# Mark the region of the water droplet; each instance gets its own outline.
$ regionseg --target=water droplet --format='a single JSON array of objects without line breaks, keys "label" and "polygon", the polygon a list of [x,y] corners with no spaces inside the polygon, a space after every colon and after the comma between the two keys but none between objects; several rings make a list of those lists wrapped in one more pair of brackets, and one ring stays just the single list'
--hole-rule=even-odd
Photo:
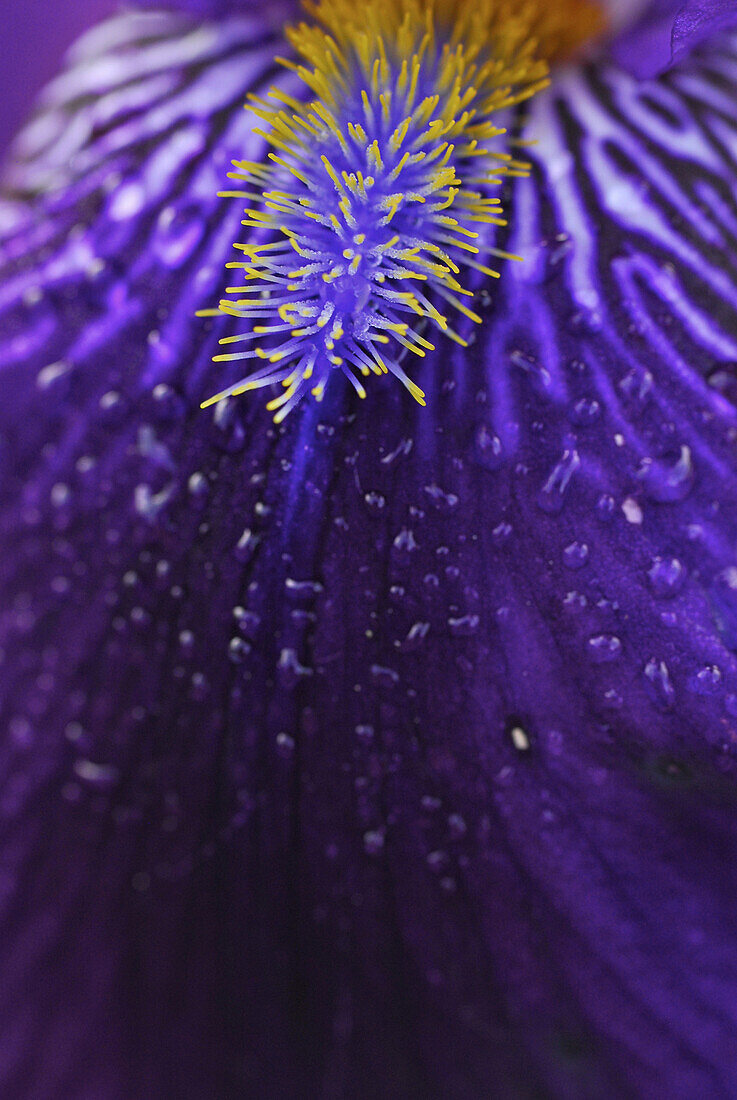
[{"label": "water droplet", "polygon": [[601,331],[603,324],[603,320],[601,314],[595,310],[586,308],[577,311],[570,315],[567,322],[567,327],[572,334],[577,336],[582,335],[594,335]]},{"label": "water droplet", "polygon": [[249,561],[260,541],[260,537],[253,532],[250,528],[245,528],[237,542],[235,549],[235,555],[238,560],[244,563]]},{"label": "water droplet", "polygon": [[586,596],[576,591],[569,591],[564,597],[563,602],[564,606],[569,609],[575,611],[582,611],[587,607],[588,603]]},{"label": "water droplet", "polygon": [[510,728],[509,733],[513,746],[519,753],[524,753],[530,750],[530,741],[527,733],[521,725],[517,724],[513,724]]},{"label": "water droplet", "polygon": [[250,644],[241,637],[235,636],[229,641],[228,652],[229,659],[236,664],[241,663],[250,652],[251,648]]},{"label": "water droplet", "polygon": [[401,650],[404,652],[411,652],[420,648],[430,629],[430,622],[416,622],[409,630],[405,639],[401,644]]},{"label": "water droplet", "polygon": [[214,440],[219,449],[227,453],[236,453],[244,448],[246,440],[246,433],[236,401],[231,398],[219,401],[213,407],[212,423],[214,427]]},{"label": "water droplet", "polygon": [[475,634],[478,629],[480,620],[478,614],[467,614],[460,617],[452,617],[448,619],[448,625],[450,633],[455,637],[468,636]]},{"label": "water droplet", "polygon": [[154,404],[153,412],[157,421],[169,422],[180,420],[186,411],[185,400],[172,387],[165,383],[158,383],[151,392]]},{"label": "water droplet", "polygon": [[643,485],[648,496],[657,503],[672,503],[684,500],[693,486],[694,474],[690,447],[683,445],[677,460],[645,458],[641,462],[636,475]]},{"label": "water droplet", "polygon": [[641,507],[637,501],[632,497],[628,497],[622,503],[621,507],[627,521],[634,525],[641,525],[644,519],[644,515]]},{"label": "water droplet", "polygon": [[675,691],[671,682],[669,670],[666,662],[652,657],[647,663],[644,669],[645,681],[651,695],[660,708],[664,710],[671,710],[675,702]]},{"label": "water droplet", "polygon": [[653,375],[648,371],[635,370],[633,369],[626,374],[619,382],[619,390],[629,399],[642,403],[652,390],[653,384]]},{"label": "water droplet", "polygon": [[313,598],[323,592],[323,587],[320,582],[313,580],[298,580],[291,578],[287,578],[285,582],[285,587],[289,596],[296,599],[309,598]]},{"label": "water droplet", "polygon": [[399,681],[399,674],[394,670],[378,665],[372,665],[370,670],[372,678],[381,687],[389,689],[395,687]]},{"label": "water droplet", "polygon": [[59,482],[52,486],[50,494],[51,503],[56,508],[62,508],[69,504],[71,500],[71,490],[67,484]]},{"label": "water droplet", "polygon": [[386,505],[386,498],[380,493],[373,491],[369,491],[364,494],[364,501],[370,514],[376,516],[382,513]]},{"label": "water droplet", "polygon": [[77,777],[90,787],[103,790],[111,788],[119,781],[119,771],[115,766],[107,764],[99,764],[87,759],[81,759],[74,762],[74,771]]},{"label": "water droplet", "polygon": [[417,543],[414,537],[413,531],[409,528],[403,527],[393,540],[393,545],[394,549],[404,554],[408,554],[417,548]]},{"label": "water droplet", "polygon": [[382,829],[370,830],[365,832],[363,837],[364,849],[369,856],[376,856],[380,855],[384,848],[385,840],[385,835]]},{"label": "water droplet", "polygon": [[210,688],[207,678],[203,672],[199,671],[192,674],[191,681],[191,697],[196,701],[204,701],[208,696]]},{"label": "water droplet", "polygon": [[294,688],[300,679],[313,675],[313,670],[300,663],[296,651],[292,648],[286,647],[281,651],[277,666],[281,683],[286,689],[290,690]]},{"label": "water droplet", "polygon": [[66,726],[64,732],[65,736],[72,744],[81,744],[85,738],[85,731],[82,725],[76,721],[70,721]]},{"label": "water droplet", "polygon": [[295,739],[286,732],[280,732],[276,737],[276,747],[278,755],[284,759],[289,759],[293,755],[295,747]]},{"label": "water droplet", "polygon": [[569,412],[569,418],[574,425],[586,427],[596,422],[600,415],[601,407],[598,401],[592,398],[582,397],[572,407]]},{"label": "water droplet", "polygon": [[260,625],[261,620],[259,615],[253,611],[237,605],[233,610],[233,615],[241,632],[252,639],[254,638]]},{"label": "water droplet", "polygon": [[608,522],[612,517],[616,507],[616,503],[613,497],[609,494],[602,494],[599,498],[596,505],[596,512],[599,519],[604,522]]},{"label": "water droplet", "polygon": [[426,857],[426,862],[429,868],[433,873],[440,874],[448,868],[450,861],[447,853],[440,850],[436,850],[429,853]]},{"label": "water droplet", "polygon": [[424,491],[430,498],[437,509],[444,511],[449,511],[454,509],[459,502],[458,497],[454,493],[446,492],[437,485],[434,483],[424,487]]},{"label": "water droplet", "polygon": [[550,372],[534,357],[519,349],[515,349],[509,356],[511,364],[522,371],[534,382],[536,388],[546,393],[551,387],[551,379]]},{"label": "water droplet", "polygon": [[148,484],[140,484],[135,487],[134,494],[134,508],[141,517],[150,523],[154,523],[175,492],[176,487],[175,482],[171,482],[158,492],[154,492]]},{"label": "water droplet", "polygon": [[737,653],[737,567],[733,566],[724,570],[716,577],[709,590],[709,596],[718,631],[726,646]]},{"label": "water droplet", "polygon": [[590,553],[588,545],[585,543],[575,541],[564,549],[563,554],[563,560],[565,565],[568,569],[575,570],[581,569],[588,562]]},{"label": "water droplet", "polygon": [[694,677],[689,681],[689,687],[694,693],[705,696],[710,696],[718,694],[721,690],[722,686],[722,673],[720,668],[715,665],[708,665],[698,671]]},{"label": "water droplet", "polygon": [[620,639],[614,635],[601,634],[589,638],[587,644],[588,653],[592,661],[597,664],[608,663],[618,658],[622,650],[622,644]]},{"label": "water droplet", "polygon": [[475,431],[473,453],[476,463],[490,470],[496,470],[503,464],[504,460],[503,448],[501,440],[488,426],[482,425]]},{"label": "water droplet", "polygon": [[110,423],[120,422],[123,418],[125,406],[121,396],[117,391],[111,390],[103,394],[99,401],[99,407],[105,422]]},{"label": "water droplet", "polygon": [[737,405],[737,362],[725,362],[720,364],[718,369],[709,374],[707,380],[709,385],[719,393],[727,400]]},{"label": "water droplet", "polygon": [[204,220],[201,209],[192,203],[177,210],[172,206],[165,207],[160,213],[152,237],[153,249],[161,261],[169,268],[175,269],[181,266],[190,256],[201,240],[204,229]]},{"label": "water droplet", "polygon": [[199,503],[204,503],[208,495],[209,489],[209,484],[207,479],[203,473],[198,471],[190,475],[187,484],[188,491],[193,498]]},{"label": "water droplet", "polygon": [[381,461],[382,465],[393,466],[400,460],[410,454],[413,446],[413,441],[410,437],[401,440],[397,447],[390,453],[382,457]]},{"label": "water droplet", "polygon": [[573,476],[581,464],[580,456],[574,448],[567,448],[558,462],[551,471],[538,496],[538,504],[546,513],[555,514],[562,510],[565,500],[565,495]]},{"label": "water droplet", "polygon": [[544,270],[543,281],[547,282],[560,276],[562,267],[567,257],[573,252],[574,244],[570,237],[566,234],[559,234],[551,241],[545,241],[544,264]]},{"label": "water droplet", "polygon": [[647,574],[652,591],[658,598],[672,598],[679,592],[683,585],[686,575],[686,570],[677,558],[656,556],[653,560],[652,564]]},{"label": "water droplet", "polygon": [[72,364],[65,360],[59,360],[41,369],[38,374],[36,380],[38,388],[43,391],[50,389],[54,384],[67,376],[72,369]]}]

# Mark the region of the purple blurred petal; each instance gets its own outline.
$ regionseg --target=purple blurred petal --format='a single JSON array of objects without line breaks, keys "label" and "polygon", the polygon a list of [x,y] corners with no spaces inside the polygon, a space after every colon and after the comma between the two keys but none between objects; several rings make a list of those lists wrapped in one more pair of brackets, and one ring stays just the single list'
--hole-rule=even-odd
[{"label": "purple blurred petal", "polygon": [[357,403],[339,385],[275,430],[258,400],[231,402],[203,413],[197,403],[226,380],[210,361],[220,326],[205,334],[193,311],[217,299],[241,210],[213,198],[232,156],[263,155],[240,104],[249,85],[273,82],[273,43],[260,23],[241,19],[195,28],[172,15],[123,16],[91,34],[25,134],[8,180],[0,296],[5,401],[0,409],[0,538],[3,758],[0,894],[0,1093],[15,1097],[127,1100],[132,1096],[427,1097],[505,1097],[727,1097],[735,1093],[737,951],[735,781],[737,727],[736,222],[733,212],[736,52],[731,42],[645,89],[607,68],[568,73],[532,110],[537,175],[514,188],[509,248],[525,255],[483,299],[487,319],[470,356],[444,345],[417,376],[432,399],[424,412],[389,385]]},{"label": "purple blurred petal", "polygon": [[612,53],[616,61],[639,78],[646,79],[663,72],[686,57],[695,48],[708,38],[737,24],[737,0],[654,0],[646,6],[643,16],[620,35],[613,44]]},{"label": "purple blurred petal", "polygon": [[[257,7],[252,0],[133,0],[133,5],[138,8],[146,9],[178,11],[196,18],[207,18],[218,17],[229,14],[253,14]],[[289,0],[293,9],[298,8],[298,0]]]},{"label": "purple blurred petal", "polygon": [[78,35],[95,22],[111,14],[118,7],[118,0],[77,0],[73,3],[49,3],[45,0],[25,0],[21,5],[15,0],[0,0],[0,17],[3,34],[3,50],[2,95],[0,99],[0,157],[24,119],[33,97],[58,70],[62,56]]},{"label": "purple blurred petal", "polygon": [[713,34],[737,26],[737,0],[686,0],[675,21],[673,29],[673,58],[676,62],[697,45]]}]

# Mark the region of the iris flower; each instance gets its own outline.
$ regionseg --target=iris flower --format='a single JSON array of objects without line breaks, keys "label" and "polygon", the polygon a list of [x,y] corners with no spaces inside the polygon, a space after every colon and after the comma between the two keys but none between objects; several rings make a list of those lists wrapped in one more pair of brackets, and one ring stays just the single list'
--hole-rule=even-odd
[{"label": "iris flower", "polygon": [[[539,18],[561,17],[551,56],[550,87],[500,106],[493,151],[527,163],[487,191],[505,210],[487,245],[502,278],[462,269],[480,325],[451,308],[455,340],[435,321],[442,285],[415,314],[423,358],[400,346],[392,362],[424,392],[425,408],[391,377],[355,374],[366,400],[336,368],[276,426],[266,409],[280,385],[200,406],[247,375],[242,362],[219,359],[219,339],[251,333],[251,320],[217,313],[234,263],[267,238],[238,198],[219,198],[233,164],[269,165],[269,125],[254,114],[273,86],[293,113],[317,94],[294,68],[302,32],[285,39],[284,24],[316,20],[290,4],[225,1],[128,9],[87,32],[46,90],[6,161],[0,215],[0,532],[0,754],[0,1094],[9,1100],[100,1100],[274,1098],[727,1098],[737,1094],[737,78],[736,5],[728,0],[663,0],[604,13],[608,30],[584,29],[581,5],[550,2]],[[348,279],[348,324],[378,316],[377,286],[358,301]],[[321,214],[340,213],[341,183],[321,191]],[[525,7],[469,3],[469,10],[496,10],[504,28]],[[369,8],[343,5],[352,34]],[[386,37],[395,79],[401,37]]]}]

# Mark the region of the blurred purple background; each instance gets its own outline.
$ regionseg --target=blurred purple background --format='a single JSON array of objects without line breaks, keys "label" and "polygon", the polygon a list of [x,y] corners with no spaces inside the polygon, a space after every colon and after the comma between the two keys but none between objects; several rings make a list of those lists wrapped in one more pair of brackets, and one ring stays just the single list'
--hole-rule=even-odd
[{"label": "blurred purple background", "polygon": [[39,90],[59,70],[64,52],[84,30],[118,9],[121,0],[0,0],[0,25],[2,29],[2,65],[0,69],[0,157],[27,116]]}]

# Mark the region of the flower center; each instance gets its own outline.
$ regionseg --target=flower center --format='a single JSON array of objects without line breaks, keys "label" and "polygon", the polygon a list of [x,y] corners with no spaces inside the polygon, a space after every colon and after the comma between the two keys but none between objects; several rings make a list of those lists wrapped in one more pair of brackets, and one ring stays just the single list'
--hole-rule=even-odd
[{"label": "flower center", "polygon": [[321,400],[329,379],[338,369],[364,398],[363,378],[393,373],[422,405],[425,395],[403,368],[407,352],[420,357],[435,347],[427,337],[434,328],[465,347],[466,341],[451,325],[448,314],[455,312],[479,323],[460,273],[463,267],[493,278],[498,275],[481,258],[512,258],[494,246],[494,227],[505,224],[495,190],[502,174],[524,174],[526,169],[497,142],[505,131],[492,121],[494,115],[528,98],[547,84],[548,60],[571,52],[600,28],[600,12],[586,0],[510,2],[486,0],[318,0],[305,6],[315,22],[288,30],[289,41],[306,64],[287,62],[315,96],[305,104],[274,88],[270,94],[277,106],[258,100],[253,105],[272,149],[267,163],[235,162],[231,177],[245,182],[249,189],[225,194],[250,200],[244,223],[256,231],[254,243],[235,245],[244,258],[227,266],[242,271],[243,285],[228,288],[219,310],[249,322],[248,331],[221,340],[221,344],[242,346],[216,357],[216,361],[254,360],[254,371],[204,404],[278,382],[284,390],[268,404],[278,422],[308,393]]}]

